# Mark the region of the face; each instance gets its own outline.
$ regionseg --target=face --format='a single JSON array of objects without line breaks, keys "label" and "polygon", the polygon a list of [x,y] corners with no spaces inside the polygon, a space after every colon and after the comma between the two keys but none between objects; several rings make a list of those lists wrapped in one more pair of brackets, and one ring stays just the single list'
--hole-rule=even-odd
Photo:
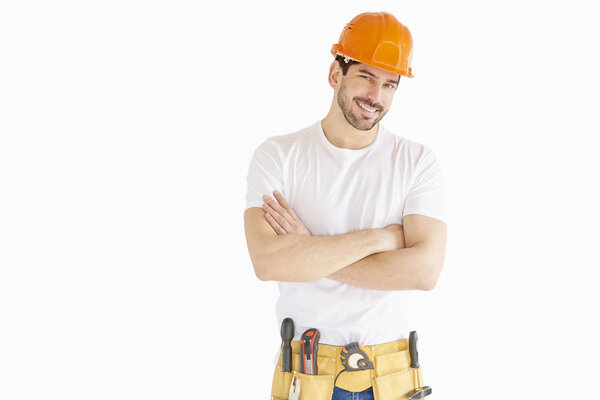
[{"label": "face", "polygon": [[400,79],[399,75],[388,71],[361,63],[349,67],[346,77],[339,71],[340,82],[337,99],[340,108],[347,122],[355,128],[361,130],[369,130],[377,124],[389,110]]}]

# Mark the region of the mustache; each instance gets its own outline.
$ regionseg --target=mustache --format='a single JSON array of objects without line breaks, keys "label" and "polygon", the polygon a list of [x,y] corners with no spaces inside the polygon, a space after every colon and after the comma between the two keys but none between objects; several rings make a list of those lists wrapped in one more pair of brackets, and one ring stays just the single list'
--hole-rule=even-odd
[{"label": "mustache", "polygon": [[368,100],[360,98],[355,98],[353,99],[362,103],[371,108],[374,108],[378,110],[382,110],[383,108],[383,106],[379,104],[375,103],[372,103]]}]

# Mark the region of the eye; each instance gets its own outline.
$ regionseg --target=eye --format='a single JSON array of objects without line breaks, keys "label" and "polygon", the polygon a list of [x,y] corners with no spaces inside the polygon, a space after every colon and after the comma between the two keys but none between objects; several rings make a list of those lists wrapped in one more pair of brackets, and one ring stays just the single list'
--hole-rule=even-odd
[{"label": "eye", "polygon": [[368,76],[362,75],[363,76],[360,76],[364,78],[368,80],[372,79]]}]

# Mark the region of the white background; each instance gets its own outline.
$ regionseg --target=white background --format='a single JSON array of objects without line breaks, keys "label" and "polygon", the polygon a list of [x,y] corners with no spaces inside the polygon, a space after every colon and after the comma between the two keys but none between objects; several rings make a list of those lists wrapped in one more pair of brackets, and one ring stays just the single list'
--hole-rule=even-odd
[{"label": "white background", "polygon": [[0,399],[133,399],[268,398],[279,334],[275,319],[276,283],[256,280],[247,252],[243,228],[247,167],[253,151],[266,137],[294,132],[326,116],[334,92],[327,83],[331,47],[350,18],[364,11],[389,11],[410,28],[414,39],[413,79],[403,79],[384,123],[397,133],[434,149],[446,177],[449,218],[449,239],[444,271],[434,291],[420,293],[414,315],[426,383],[433,387],[432,399],[478,399],[595,397],[599,330],[591,323],[597,319],[599,250],[598,172],[599,94],[598,22],[591,1],[393,1],[246,2],[118,1],[3,1],[0,13]]}]

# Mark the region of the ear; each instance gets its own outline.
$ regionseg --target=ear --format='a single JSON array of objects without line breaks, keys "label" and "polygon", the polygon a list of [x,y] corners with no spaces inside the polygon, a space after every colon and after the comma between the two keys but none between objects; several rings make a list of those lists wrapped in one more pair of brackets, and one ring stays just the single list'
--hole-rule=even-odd
[{"label": "ear", "polygon": [[340,77],[342,73],[341,69],[337,61],[334,60],[330,66],[329,74],[328,79],[330,86],[335,89],[338,85]]}]

